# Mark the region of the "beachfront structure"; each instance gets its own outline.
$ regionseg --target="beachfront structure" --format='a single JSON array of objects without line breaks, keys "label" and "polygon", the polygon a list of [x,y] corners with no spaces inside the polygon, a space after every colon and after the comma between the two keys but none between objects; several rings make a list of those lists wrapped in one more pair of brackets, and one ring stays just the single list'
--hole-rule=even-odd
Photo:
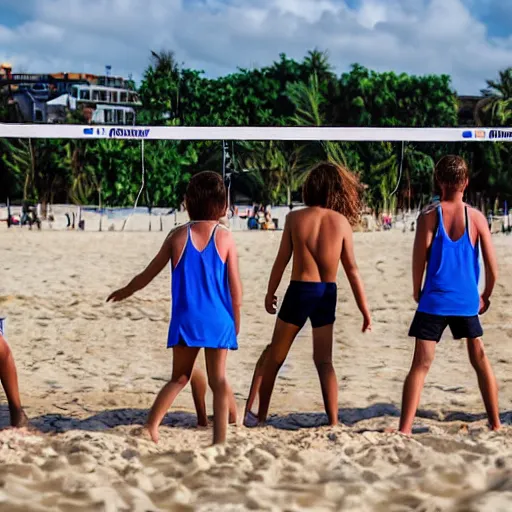
[{"label": "beachfront structure", "polygon": [[141,103],[136,93],[132,90],[114,87],[95,85],[73,85],[69,94],[65,94],[47,102],[47,122],[52,123],[64,122],[68,111],[82,111],[87,121],[94,124],[134,125],[136,120],[136,109]]},{"label": "beachfront structure", "polygon": [[87,122],[98,124],[135,125],[136,111],[141,104],[136,93],[124,78],[108,75],[102,76],[80,73],[33,74],[21,73],[15,74],[9,65],[2,65],[0,75],[0,90],[6,90],[18,113],[19,121],[39,123],[61,123],[65,121],[68,113],[78,110],[82,112]]}]

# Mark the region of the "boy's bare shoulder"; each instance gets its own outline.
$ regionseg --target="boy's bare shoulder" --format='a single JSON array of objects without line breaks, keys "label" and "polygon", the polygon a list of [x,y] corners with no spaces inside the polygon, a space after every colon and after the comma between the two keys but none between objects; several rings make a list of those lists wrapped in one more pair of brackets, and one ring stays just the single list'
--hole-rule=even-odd
[{"label": "boy's bare shoulder", "polygon": [[420,212],[419,217],[433,215],[434,217],[437,212],[439,205],[440,207],[440,203],[439,201],[435,201],[430,203],[423,207],[423,208]]},{"label": "boy's bare shoulder", "polygon": [[434,226],[437,221],[437,212],[438,204],[434,203],[435,204],[430,204],[421,210],[417,221],[427,226]]},{"label": "boy's bare shoulder", "polygon": [[421,210],[416,220],[416,232],[415,234],[416,238],[424,236],[428,233],[432,232],[433,233],[436,229],[438,221],[437,210],[437,204],[431,204]]},{"label": "boy's bare shoulder", "polygon": [[466,206],[468,210],[468,214],[471,220],[480,228],[483,226],[488,227],[488,221],[484,214],[479,210],[471,206],[466,204]]}]

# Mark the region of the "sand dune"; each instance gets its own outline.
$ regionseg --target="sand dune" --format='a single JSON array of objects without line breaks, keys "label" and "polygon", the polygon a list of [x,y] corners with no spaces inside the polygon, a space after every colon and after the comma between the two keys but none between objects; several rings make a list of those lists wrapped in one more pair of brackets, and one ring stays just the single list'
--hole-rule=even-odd
[{"label": "sand dune", "polygon": [[[361,321],[344,277],[339,275],[340,292],[335,347],[335,364],[339,380],[341,427],[328,428],[312,357],[309,327],[299,336],[280,375],[271,407],[272,416],[266,428],[229,427],[229,443],[224,447],[209,447],[211,430],[196,429],[190,392],[187,388],[165,420],[158,447],[135,434],[159,388],[170,377],[171,355],[165,348],[169,311],[169,275],[165,272],[141,294],[120,305],[105,305],[106,294],[144,267],[162,243],[165,233],[32,232],[0,228],[0,316],[8,317],[7,334],[17,362],[24,403],[35,427],[44,432],[38,435],[6,430],[0,432],[0,511],[54,510],[59,511],[247,510],[470,511],[509,511],[512,507],[512,419],[510,380],[512,320],[512,280],[508,258],[512,239],[496,236],[501,275],[491,309],[484,319],[486,348],[501,386],[500,397],[505,427],[501,433],[489,433],[476,381],[463,344],[446,337],[440,345],[422,400],[413,438],[382,432],[397,425],[402,384],[412,356],[412,345],[406,334],[414,309],[410,281],[410,256],[413,234],[399,232],[356,234],[356,250],[374,316],[374,333],[361,335]],[[271,337],[274,319],[265,313],[262,304],[266,283],[280,235],[276,233],[236,232],[245,294],[240,349],[228,357],[228,373],[242,409],[256,359]],[[0,404],[0,428],[8,424],[7,408]]]}]

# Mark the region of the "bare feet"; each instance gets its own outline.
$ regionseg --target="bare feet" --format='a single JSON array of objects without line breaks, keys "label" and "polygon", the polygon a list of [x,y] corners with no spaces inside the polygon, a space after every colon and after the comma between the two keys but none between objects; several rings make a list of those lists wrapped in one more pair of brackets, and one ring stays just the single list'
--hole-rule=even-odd
[{"label": "bare feet", "polygon": [[236,409],[235,411],[231,411],[231,409],[229,413],[228,424],[231,425],[237,425],[238,415]]},{"label": "bare feet", "polygon": [[144,439],[153,441],[156,445],[159,439],[158,428],[157,426],[154,430],[148,425],[144,426],[135,428],[132,432],[132,434],[138,437],[144,438]]},{"label": "bare feet", "polygon": [[410,437],[412,436],[412,431],[410,432],[400,431],[399,429],[392,427],[387,427],[384,429],[384,433],[393,434],[398,434],[403,436]]},{"label": "bare feet", "polygon": [[210,426],[209,425],[209,421],[207,417],[205,416],[206,417],[201,416],[200,418],[198,415],[197,422],[197,426],[202,428]]},{"label": "bare feet", "polygon": [[157,444],[159,440],[159,437],[158,426],[146,425],[144,427],[148,432],[151,438],[155,444]]},{"label": "bare feet", "polygon": [[10,423],[13,428],[25,428],[29,427],[29,421],[27,416],[22,408],[10,408]]},{"label": "bare feet", "polygon": [[259,425],[260,425],[257,415],[256,415],[251,411],[246,411],[246,413],[244,419],[244,426],[248,427],[249,428],[253,428]]},{"label": "bare feet", "polygon": [[[207,418],[205,420],[201,419],[198,418],[197,423],[197,427],[200,428],[207,428],[212,426],[212,421]],[[228,421],[229,425],[235,425],[236,427],[238,419],[237,415],[233,415],[230,413]]]}]

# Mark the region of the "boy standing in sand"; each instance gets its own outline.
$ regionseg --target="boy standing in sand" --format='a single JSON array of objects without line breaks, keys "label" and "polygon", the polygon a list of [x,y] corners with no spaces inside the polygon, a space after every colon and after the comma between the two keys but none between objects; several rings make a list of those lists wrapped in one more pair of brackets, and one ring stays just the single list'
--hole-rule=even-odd
[{"label": "boy standing in sand", "polygon": [[149,284],[170,261],[172,277],[172,309],[167,346],[173,348],[173,366],[171,380],[160,391],[149,413],[146,428],[153,441],[158,442],[158,428],[170,406],[192,376],[196,359],[200,349],[204,347],[209,384],[213,392],[214,424],[213,444],[225,442],[230,405],[234,403],[234,398],[226,376],[226,361],[228,350],[238,349],[237,338],[239,330],[242,293],[236,248],[231,233],[218,222],[225,215],[227,206],[225,186],[219,174],[212,172],[200,172],[192,178],[187,188],[186,205],[191,222],[176,229],[165,241],[159,252],[145,270],[137,276],[125,287],[112,293],[107,300],[117,302],[125,299]]},{"label": "boy standing in sand", "polygon": [[[266,421],[272,392],[277,375],[298,333],[309,318],[313,328],[313,357],[319,376],[325,408],[330,426],[338,423],[338,385],[332,361],[333,327],[337,302],[337,275],[340,259],[344,268],[363,319],[362,332],[371,330],[371,320],[363,285],[356,263],[354,254],[352,226],[359,220],[360,210],[359,185],[358,178],[339,165],[325,162],[317,165],[310,171],[303,188],[304,202],[307,208],[291,212],[287,215],[279,251],[270,276],[265,303],[267,313],[276,314],[277,299],[275,295],[285,270],[293,254],[292,278],[280,309],[271,344],[265,350],[257,364],[246,409],[244,423],[249,426]],[[257,419],[250,409],[258,388],[260,397]]]},{"label": "boy standing in sand", "polygon": [[[468,166],[461,157],[449,155],[441,159],[435,169],[435,182],[441,193],[441,202],[421,215],[418,222],[413,255],[413,293],[418,307],[408,335],[417,339],[411,368],[404,385],[399,432],[410,434],[426,376],[433,360],[436,346],[448,325],[455,339],[466,338],[469,357],[477,375],[491,430],[500,429],[497,383],[481,339],[483,332],[478,315],[487,312],[497,275],[497,265],[490,232],[484,215],[463,202],[463,196],[468,184]],[[478,290],[479,272],[479,246],[481,246],[485,267],[485,288],[481,297]],[[425,267],[427,268],[425,281],[422,288]]]},{"label": "boy standing in sand", "polygon": [[11,350],[4,337],[4,325],[5,319],[0,318],[0,379],[6,395],[10,413],[10,422],[12,427],[19,428],[28,426],[28,419],[23,410],[21,404],[18,385],[18,381],[16,368]]}]

